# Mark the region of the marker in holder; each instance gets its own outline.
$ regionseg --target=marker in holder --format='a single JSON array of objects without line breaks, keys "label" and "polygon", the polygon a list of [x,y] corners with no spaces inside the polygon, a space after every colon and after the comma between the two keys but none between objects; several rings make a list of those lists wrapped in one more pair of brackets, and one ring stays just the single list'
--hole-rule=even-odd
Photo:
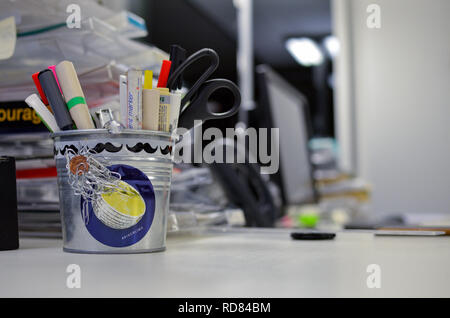
[{"label": "marker in holder", "polygon": [[159,89],[152,89],[153,72],[146,69],[144,79],[143,99],[142,118],[142,128],[145,130],[150,130],[157,131],[159,127],[159,113],[160,93]]},{"label": "marker in holder", "polygon": [[58,127],[62,130],[71,130],[73,127],[73,122],[68,110],[65,102],[62,96],[53,74],[51,70],[47,69],[40,72],[38,77],[42,88],[46,96],[53,111]]},{"label": "marker in holder", "polygon": [[126,127],[130,129],[142,129],[142,72],[143,71],[139,70],[132,69],[127,72],[127,118]]},{"label": "marker in holder", "polygon": [[74,67],[72,63],[68,61],[61,61],[55,68],[64,97],[71,116],[78,129],[94,129],[95,127],[92,119],[79,81]]}]

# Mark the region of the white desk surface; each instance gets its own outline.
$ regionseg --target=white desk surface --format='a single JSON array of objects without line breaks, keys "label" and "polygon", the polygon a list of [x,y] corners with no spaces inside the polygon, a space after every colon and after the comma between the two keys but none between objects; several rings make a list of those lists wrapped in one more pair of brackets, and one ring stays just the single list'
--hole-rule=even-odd
[{"label": "white desk surface", "polygon": [[[60,240],[46,239],[22,239],[20,250],[0,252],[0,297],[182,297],[348,297],[385,297],[400,296],[407,297],[450,296],[450,237],[374,237],[368,234],[339,234],[334,241],[292,241],[288,233],[274,230],[270,232],[246,231],[227,233],[211,233],[199,235],[172,235],[168,237],[167,251],[158,253],[122,255],[91,255],[66,253],[62,251]],[[66,288],[66,267],[73,262],[81,267],[81,289]],[[374,263],[381,267],[381,289],[369,289],[366,284],[368,265]]]}]

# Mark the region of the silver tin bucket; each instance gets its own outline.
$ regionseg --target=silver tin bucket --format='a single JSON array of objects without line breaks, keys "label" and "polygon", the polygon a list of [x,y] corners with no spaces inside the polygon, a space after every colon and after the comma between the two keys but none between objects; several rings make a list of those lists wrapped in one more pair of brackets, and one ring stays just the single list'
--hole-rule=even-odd
[{"label": "silver tin bucket", "polygon": [[[111,133],[104,129],[76,130],[53,133],[54,149],[57,171],[64,246],[63,251],[85,253],[136,253],[161,251],[165,249],[167,215],[168,213],[172,167],[172,140],[170,134],[161,132],[134,130],[125,130],[119,133]],[[73,162],[79,162],[82,157],[87,168],[71,172]],[[81,195],[76,184],[85,183],[86,187],[94,190],[85,192],[91,196]],[[96,176],[82,183],[79,177],[88,171]],[[101,185],[106,181],[120,186],[117,191]],[[110,189],[107,191],[97,191],[97,189]]]}]

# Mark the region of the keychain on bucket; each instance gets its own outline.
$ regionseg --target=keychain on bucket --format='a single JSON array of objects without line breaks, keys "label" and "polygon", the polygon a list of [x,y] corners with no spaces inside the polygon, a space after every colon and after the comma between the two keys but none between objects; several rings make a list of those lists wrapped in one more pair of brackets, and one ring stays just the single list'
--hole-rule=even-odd
[{"label": "keychain on bucket", "polygon": [[[84,200],[82,210],[82,214],[85,224],[89,224],[88,204],[97,202],[101,196],[108,195],[114,195],[118,201],[123,201],[124,204],[131,200],[137,195],[136,191],[124,182],[121,182],[121,177],[119,173],[110,170],[92,156],[92,152],[85,147],[83,147],[77,152],[71,149],[67,149],[65,155],[67,164],[66,168],[69,173],[69,183],[76,195],[81,195]],[[99,213],[99,218],[102,218],[101,209]]]}]

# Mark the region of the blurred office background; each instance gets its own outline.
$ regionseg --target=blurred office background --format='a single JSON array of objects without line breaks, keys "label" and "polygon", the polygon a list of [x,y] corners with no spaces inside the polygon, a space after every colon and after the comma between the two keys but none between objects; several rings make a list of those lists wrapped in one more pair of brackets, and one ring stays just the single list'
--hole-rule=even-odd
[{"label": "blurred office background", "polygon": [[[447,39],[450,31],[450,21],[445,17],[450,8],[450,2],[443,0],[428,1],[424,0],[377,1],[343,0],[255,0],[253,4],[253,43],[255,64],[268,64],[285,79],[308,98],[314,137],[335,137],[339,147],[339,167],[368,181],[372,187],[372,210],[380,212],[450,213],[450,153],[448,145],[450,138],[450,43]],[[207,44],[218,51],[223,62],[217,74],[237,82],[236,55],[238,32],[236,8],[231,0],[154,1],[139,4],[131,0],[127,5],[139,11],[149,23],[149,36],[145,39],[166,50],[172,42],[179,43],[191,52]],[[286,48],[288,38],[309,38],[326,51],[325,42],[331,35],[336,55],[335,62],[325,57],[322,65],[310,67],[300,66]],[[381,28],[370,29],[366,24],[370,13],[366,10],[370,4],[378,4],[381,10]],[[123,5],[122,1],[116,1],[116,5]]]},{"label": "blurred office background", "polygon": [[[297,144],[299,139],[306,138],[310,163],[299,157],[297,165],[281,161],[284,178],[261,179],[272,186],[268,187],[278,212],[274,217],[278,220],[289,213],[289,207],[293,205],[301,207],[293,212],[316,215],[326,211],[328,219],[342,224],[352,221],[352,217],[372,218],[383,215],[415,214],[425,216],[450,214],[450,153],[448,143],[450,139],[450,43],[448,39],[450,23],[446,15],[450,10],[450,3],[446,0],[300,0],[148,0],[107,0],[94,2],[116,12],[127,10],[145,19],[147,33],[133,40],[155,47],[163,52],[168,52],[171,44],[180,44],[190,54],[204,47],[210,47],[218,52],[221,62],[214,76],[229,79],[241,85],[251,84],[250,90],[244,92],[244,107],[249,109],[245,116],[247,126],[257,127],[278,126],[277,122],[266,123],[272,113],[265,108],[264,91],[269,89],[261,84],[261,80],[271,78],[283,89],[305,99],[300,103],[305,117],[298,120],[307,132],[305,136],[288,135],[293,148],[304,146]],[[289,202],[289,184],[295,184],[295,180],[286,181],[290,174],[294,176],[301,165],[309,169],[314,180],[312,198]],[[371,28],[367,22],[373,13],[373,3],[379,8],[380,28]],[[208,123],[207,126],[234,127],[242,118],[236,116],[225,121]],[[193,83],[203,69],[201,64],[184,78],[187,86]],[[238,56],[248,63],[237,68]],[[284,105],[274,105],[271,99],[271,110]],[[289,156],[289,152],[281,150],[281,156]],[[241,74],[245,67],[251,74]],[[257,68],[264,64],[269,68]]]}]

